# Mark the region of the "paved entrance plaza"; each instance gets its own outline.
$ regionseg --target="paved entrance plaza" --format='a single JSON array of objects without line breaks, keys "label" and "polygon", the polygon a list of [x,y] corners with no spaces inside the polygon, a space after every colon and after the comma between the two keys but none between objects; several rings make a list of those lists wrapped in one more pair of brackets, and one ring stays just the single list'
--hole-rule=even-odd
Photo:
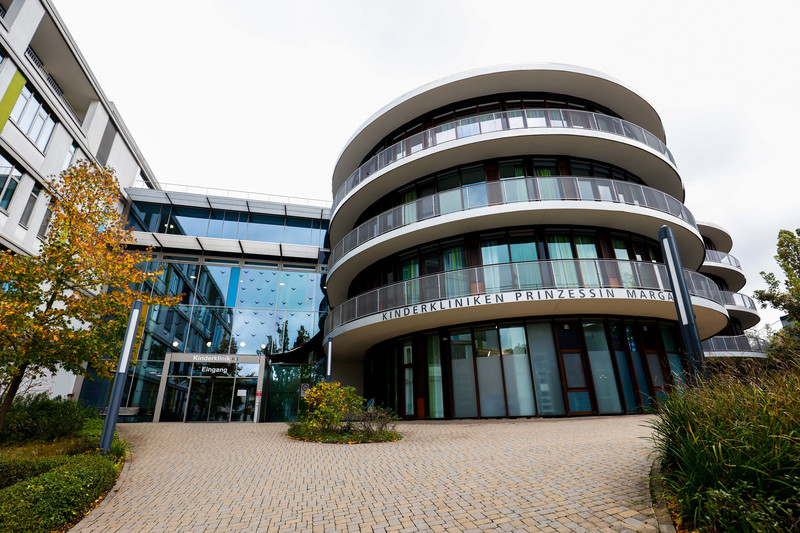
[{"label": "paved entrance plaza", "polygon": [[648,415],[574,419],[413,422],[398,424],[404,439],[396,443],[345,445],[303,443],[285,438],[286,424],[195,424],[173,423],[119,425],[120,434],[130,442],[133,453],[114,492],[72,530],[83,532],[148,531],[457,531],[658,531],[649,500],[648,475],[651,464]]}]

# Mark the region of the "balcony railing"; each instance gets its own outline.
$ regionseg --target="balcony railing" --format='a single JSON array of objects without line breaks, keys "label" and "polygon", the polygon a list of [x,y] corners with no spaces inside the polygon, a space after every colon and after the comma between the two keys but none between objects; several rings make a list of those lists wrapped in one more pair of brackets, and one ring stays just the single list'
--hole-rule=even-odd
[{"label": "balcony railing", "polygon": [[737,258],[733,256],[719,251],[713,250],[705,250],[705,261],[708,262],[726,264],[734,267],[741,270],[741,264]]},{"label": "balcony railing", "polygon": [[334,197],[334,206],[338,205],[346,195],[370,175],[399,160],[421,151],[447,142],[482,134],[517,129],[534,129],[565,128],[598,131],[631,139],[647,146],[665,156],[675,165],[674,158],[666,146],[658,137],[637,125],[621,119],[598,113],[576,110],[554,109],[525,109],[510,111],[489,113],[461,119],[434,127],[407,138],[377,153],[352,173],[339,188]]},{"label": "balcony railing", "polygon": [[[449,271],[391,284],[370,291],[357,296],[332,309],[326,322],[326,333],[342,325],[372,314],[433,301],[485,294],[518,291],[585,288],[612,288],[658,290],[670,290],[666,268],[663,264],[605,259],[571,259],[522,262],[493,265]],[[684,270],[688,289],[691,294],[722,304],[722,297],[718,288],[712,280],[694,271]]]},{"label": "balcony railing", "polygon": [[63,93],[63,92],[56,82],[43,66],[43,64],[31,47],[28,47],[25,54],[28,58],[37,68],[42,76],[56,95],[78,124],[82,124],[82,121],[79,119],[77,114],[67,100]]},{"label": "balcony railing", "polygon": [[765,354],[769,346],[768,342],[759,338],[752,338],[742,335],[738,336],[716,336],[701,342],[704,352],[749,352]]},{"label": "balcony railing", "polygon": [[744,294],[731,292],[732,291],[720,291],[720,292],[724,305],[745,308],[749,309],[757,313],[757,307],[754,301],[748,296]]},{"label": "balcony railing", "polygon": [[695,218],[680,201],[658,190],[632,183],[599,178],[583,177],[526,177],[479,184],[445,191],[391,209],[365,222],[347,234],[334,248],[331,261],[332,265],[355,248],[376,237],[415,222],[448,214],[493,205],[522,202],[575,200],[619,203],[646,207],[678,217],[696,228]]}]

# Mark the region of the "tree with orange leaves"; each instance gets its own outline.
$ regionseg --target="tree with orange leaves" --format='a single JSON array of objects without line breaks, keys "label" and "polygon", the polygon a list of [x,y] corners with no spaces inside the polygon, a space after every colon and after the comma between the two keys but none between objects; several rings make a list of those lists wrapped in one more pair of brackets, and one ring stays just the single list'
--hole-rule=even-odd
[{"label": "tree with orange leaves", "polygon": [[110,377],[115,370],[130,307],[137,298],[148,304],[175,305],[179,299],[137,293],[137,289],[149,274],[141,266],[149,258],[144,253],[127,250],[126,245],[134,240],[119,210],[121,194],[113,170],[82,161],[48,182],[52,214],[51,223],[37,256],[17,255],[10,251],[0,253],[0,372],[7,383],[0,406],[0,431],[5,423],[6,415],[26,373],[56,372],[61,368],[79,374],[85,373],[85,363],[89,363],[101,377]]}]

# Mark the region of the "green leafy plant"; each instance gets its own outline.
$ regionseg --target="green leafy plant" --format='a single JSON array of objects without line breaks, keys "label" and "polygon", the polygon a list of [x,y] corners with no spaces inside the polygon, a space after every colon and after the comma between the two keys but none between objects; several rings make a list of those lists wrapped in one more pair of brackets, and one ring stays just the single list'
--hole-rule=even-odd
[{"label": "green leafy plant", "polygon": [[40,475],[17,483],[0,491],[0,533],[39,532],[48,532],[60,529],[82,515],[92,503],[113,485],[117,474],[117,469],[113,462],[99,455],[93,454],[71,457],[62,465]]},{"label": "green leafy plant", "polygon": [[796,365],[787,371],[769,371],[755,372],[745,377],[740,374],[715,376],[699,388],[672,393],[660,404],[657,418],[653,424],[656,448],[660,456],[665,492],[681,522],[704,531],[795,531],[800,528],[800,385],[800,368]]},{"label": "green leafy plant", "polygon": [[39,475],[63,464],[68,461],[68,457],[64,456],[55,456],[38,459],[28,458],[16,458],[0,460],[0,470],[3,474],[0,478],[0,489],[16,484],[16,483]]},{"label": "green leafy plant", "polygon": [[322,382],[309,389],[304,398],[308,410],[298,421],[290,424],[287,436],[299,440],[318,442],[343,443],[382,442],[398,440],[402,438],[396,431],[396,417],[388,410],[374,406],[364,406],[365,400],[357,394],[355,388],[343,386],[337,382]]},{"label": "green leafy plant", "polygon": [[313,387],[309,388],[304,399],[309,409],[307,417],[311,424],[324,432],[332,432],[340,429],[344,420],[354,415],[360,410],[364,400],[357,393],[354,387],[345,386],[337,382],[321,382]]},{"label": "green leafy plant", "polygon": [[9,411],[5,426],[0,434],[0,441],[5,442],[50,441],[60,438],[79,434],[84,426],[85,421],[98,416],[93,409],[85,407],[79,403],[61,398],[50,398],[45,392],[33,395],[23,396],[16,399]]}]

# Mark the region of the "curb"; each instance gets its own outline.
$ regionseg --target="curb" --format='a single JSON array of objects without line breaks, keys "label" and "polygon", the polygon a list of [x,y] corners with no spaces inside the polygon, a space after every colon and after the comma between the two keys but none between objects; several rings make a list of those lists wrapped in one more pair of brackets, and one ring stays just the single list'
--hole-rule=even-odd
[{"label": "curb", "polygon": [[652,507],[658,523],[658,528],[660,533],[678,533],[672,520],[666,501],[663,495],[664,490],[662,481],[659,461],[655,460],[652,465],[650,473],[650,488]]}]

